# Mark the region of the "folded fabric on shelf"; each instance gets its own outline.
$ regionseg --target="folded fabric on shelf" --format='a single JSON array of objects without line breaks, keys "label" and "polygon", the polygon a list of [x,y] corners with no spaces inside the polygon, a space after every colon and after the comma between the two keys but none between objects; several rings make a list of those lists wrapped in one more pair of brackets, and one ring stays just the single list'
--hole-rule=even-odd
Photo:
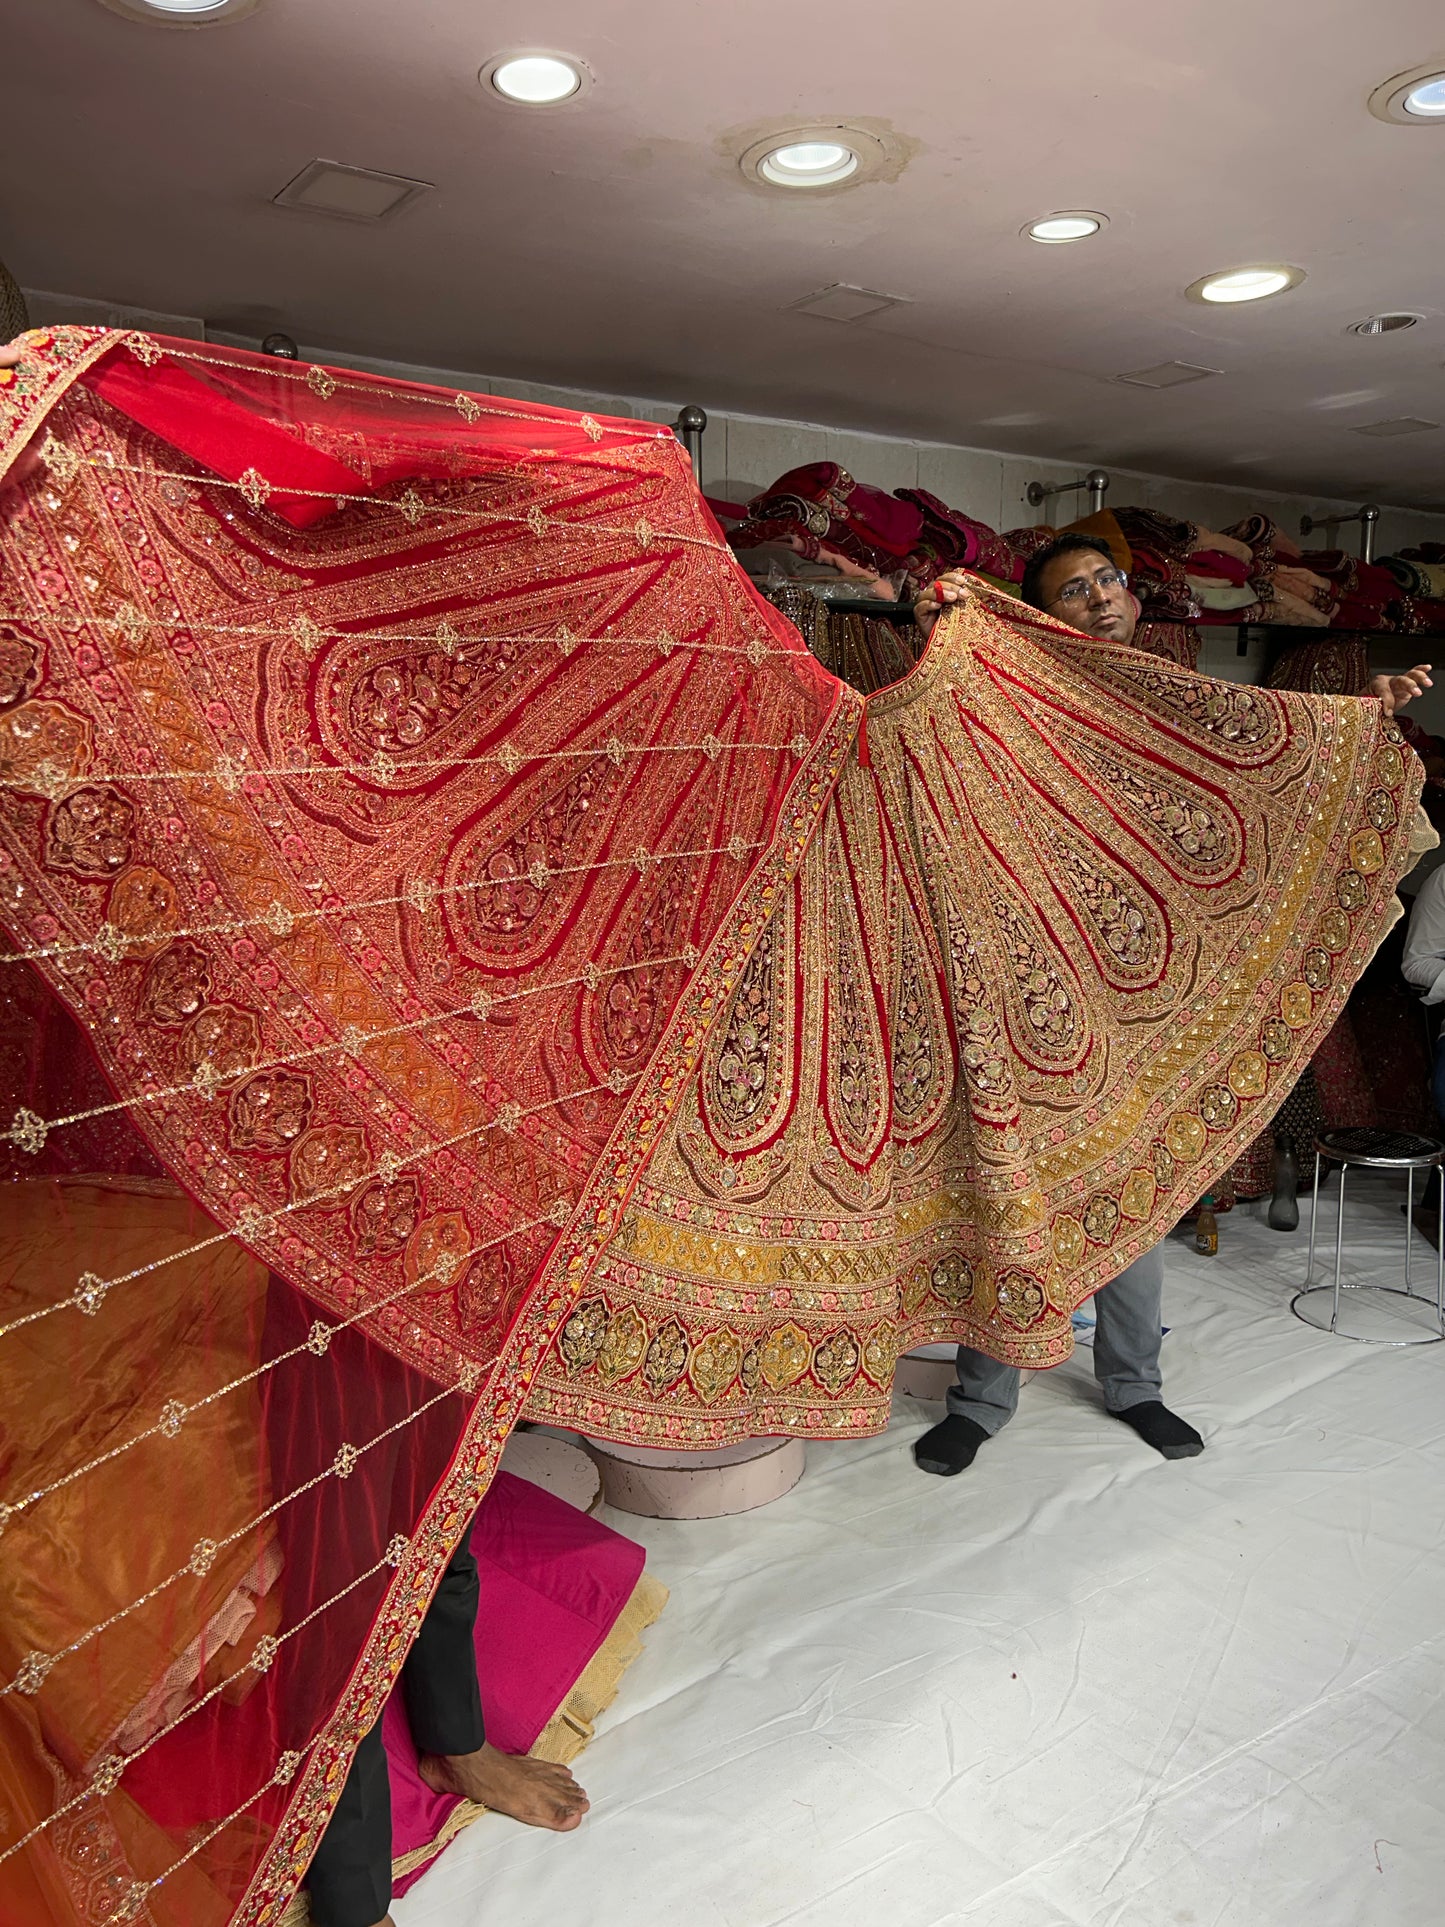
[{"label": "folded fabric on shelf", "polygon": [[1189,575],[1220,580],[1232,586],[1243,586],[1248,582],[1250,571],[1250,558],[1241,559],[1229,551],[1208,548],[1192,550],[1187,559],[1187,571]]},{"label": "folded fabric on shelf", "polygon": [[1445,600],[1445,564],[1407,558],[1404,554],[1383,558],[1381,566],[1407,595],[1438,601]]},{"label": "folded fabric on shelf", "polygon": [[915,555],[920,565],[918,573],[940,573],[949,567],[960,566],[1014,583],[1022,578],[1024,558],[1013,551],[1006,540],[988,525],[948,506],[930,492],[920,489],[895,489],[895,497],[918,511],[922,519]]},{"label": "folded fabric on shelf", "polygon": [[1280,587],[1276,578],[1261,597],[1261,601],[1267,612],[1264,619],[1270,622],[1294,626],[1327,628],[1330,623],[1330,613]]},{"label": "folded fabric on shelf", "polygon": [[803,554],[816,560],[823,544],[882,576],[909,564],[923,528],[920,509],[881,490],[858,482],[837,463],[821,462],[790,470],[748,503],[748,518],[727,531],[729,544],[738,551],[769,541],[795,539]]},{"label": "folded fabric on shelf", "polygon": [[1254,606],[1257,601],[1256,590],[1247,583],[1238,585],[1215,578],[1197,576],[1191,573],[1186,578],[1189,591],[1205,611],[1240,611]]},{"label": "folded fabric on shelf", "polygon": [[1299,559],[1301,552],[1297,543],[1285,534],[1271,518],[1261,513],[1254,513],[1244,517],[1224,531],[1226,535],[1248,546],[1256,563],[1272,563],[1278,559],[1294,561]]},{"label": "folded fabric on shelf", "polygon": [[1226,554],[1237,561],[1247,564],[1252,561],[1252,552],[1247,543],[1233,537],[1200,526],[1196,528],[1194,553]]}]

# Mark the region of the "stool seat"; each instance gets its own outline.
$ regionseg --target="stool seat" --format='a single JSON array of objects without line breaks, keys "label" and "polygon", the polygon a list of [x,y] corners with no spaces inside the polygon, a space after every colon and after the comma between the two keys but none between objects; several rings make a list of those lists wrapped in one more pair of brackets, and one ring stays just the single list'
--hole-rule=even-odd
[{"label": "stool seat", "polygon": [[1445,1158],[1445,1141],[1421,1134],[1373,1127],[1344,1127],[1323,1132],[1317,1137],[1315,1148],[1320,1155],[1331,1161],[1394,1169],[1419,1169],[1432,1167]]},{"label": "stool seat", "polygon": [[[1425,1134],[1363,1126],[1338,1128],[1320,1133],[1315,1140],[1315,1167],[1306,1280],[1290,1304],[1295,1316],[1318,1329],[1359,1342],[1397,1347],[1439,1343],[1445,1339],[1445,1232],[1437,1243],[1434,1301],[1414,1289],[1412,1279],[1412,1245],[1416,1172],[1423,1172],[1426,1192],[1434,1173],[1439,1173],[1442,1213],[1445,1217],[1445,1141]],[[1347,1175],[1355,1167],[1405,1173],[1407,1181],[1403,1282],[1396,1284],[1350,1280],[1343,1275]],[[1333,1279],[1327,1282],[1316,1279],[1315,1260],[1322,1169],[1327,1162],[1339,1165],[1339,1195],[1335,1226]],[[1341,1323],[1341,1311],[1350,1300],[1385,1310],[1390,1306],[1412,1314],[1402,1329],[1397,1317],[1385,1333],[1346,1329]],[[1429,1313],[1428,1323],[1419,1318],[1417,1307]]]}]

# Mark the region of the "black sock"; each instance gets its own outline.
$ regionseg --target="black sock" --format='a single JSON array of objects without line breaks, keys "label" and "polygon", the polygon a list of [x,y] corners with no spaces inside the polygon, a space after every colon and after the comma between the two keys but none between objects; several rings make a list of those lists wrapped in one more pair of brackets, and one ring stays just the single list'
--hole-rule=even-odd
[{"label": "black sock", "polygon": [[1195,1457],[1205,1449],[1200,1433],[1157,1400],[1138,1404],[1111,1415],[1130,1426],[1144,1441],[1167,1459]]},{"label": "black sock", "polygon": [[913,1449],[915,1460],[920,1469],[943,1476],[957,1475],[971,1464],[979,1448],[991,1435],[975,1422],[961,1415],[951,1414],[915,1441]]}]

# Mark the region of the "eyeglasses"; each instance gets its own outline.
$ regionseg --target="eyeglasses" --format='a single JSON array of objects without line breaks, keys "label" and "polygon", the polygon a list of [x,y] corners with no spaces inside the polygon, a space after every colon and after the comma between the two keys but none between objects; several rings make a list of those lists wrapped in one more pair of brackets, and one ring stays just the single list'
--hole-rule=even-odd
[{"label": "eyeglasses", "polygon": [[1101,571],[1091,578],[1079,578],[1065,585],[1054,598],[1055,605],[1071,606],[1085,602],[1093,591],[1103,594],[1116,587],[1122,589],[1127,588],[1128,578],[1124,572],[1113,569]]}]

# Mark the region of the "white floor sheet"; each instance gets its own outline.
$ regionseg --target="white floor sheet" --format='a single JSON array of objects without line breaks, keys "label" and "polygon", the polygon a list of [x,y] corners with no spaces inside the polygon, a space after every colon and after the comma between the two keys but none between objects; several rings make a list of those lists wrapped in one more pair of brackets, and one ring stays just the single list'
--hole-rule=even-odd
[{"label": "white floor sheet", "polygon": [[[811,1447],[807,1474],[790,1496],[754,1514],[715,1522],[611,1521],[643,1542],[673,1598],[577,1771],[594,1803],[580,1833],[547,1837],[490,1815],[460,1837],[394,1911],[399,1927],[1197,1927],[1434,1927],[1445,1921],[1445,1545],[1445,1348],[1378,1350],[1307,1330],[1287,1309],[1305,1262],[1305,1236],[1279,1236],[1248,1208],[1223,1218],[1217,1260],[1169,1242],[1164,1353],[1167,1400],[1201,1427],[1208,1449],[1195,1461],[1165,1463],[1098,1405],[1090,1352],[1027,1382],[1016,1421],[952,1481],[918,1473],[908,1446],[942,1409],[900,1398],[886,1436]],[[1395,1279],[1404,1223],[1396,1201],[1363,1180],[1351,1204],[1350,1254]],[[1418,1283],[1433,1286],[1433,1252],[1417,1239]]]}]

